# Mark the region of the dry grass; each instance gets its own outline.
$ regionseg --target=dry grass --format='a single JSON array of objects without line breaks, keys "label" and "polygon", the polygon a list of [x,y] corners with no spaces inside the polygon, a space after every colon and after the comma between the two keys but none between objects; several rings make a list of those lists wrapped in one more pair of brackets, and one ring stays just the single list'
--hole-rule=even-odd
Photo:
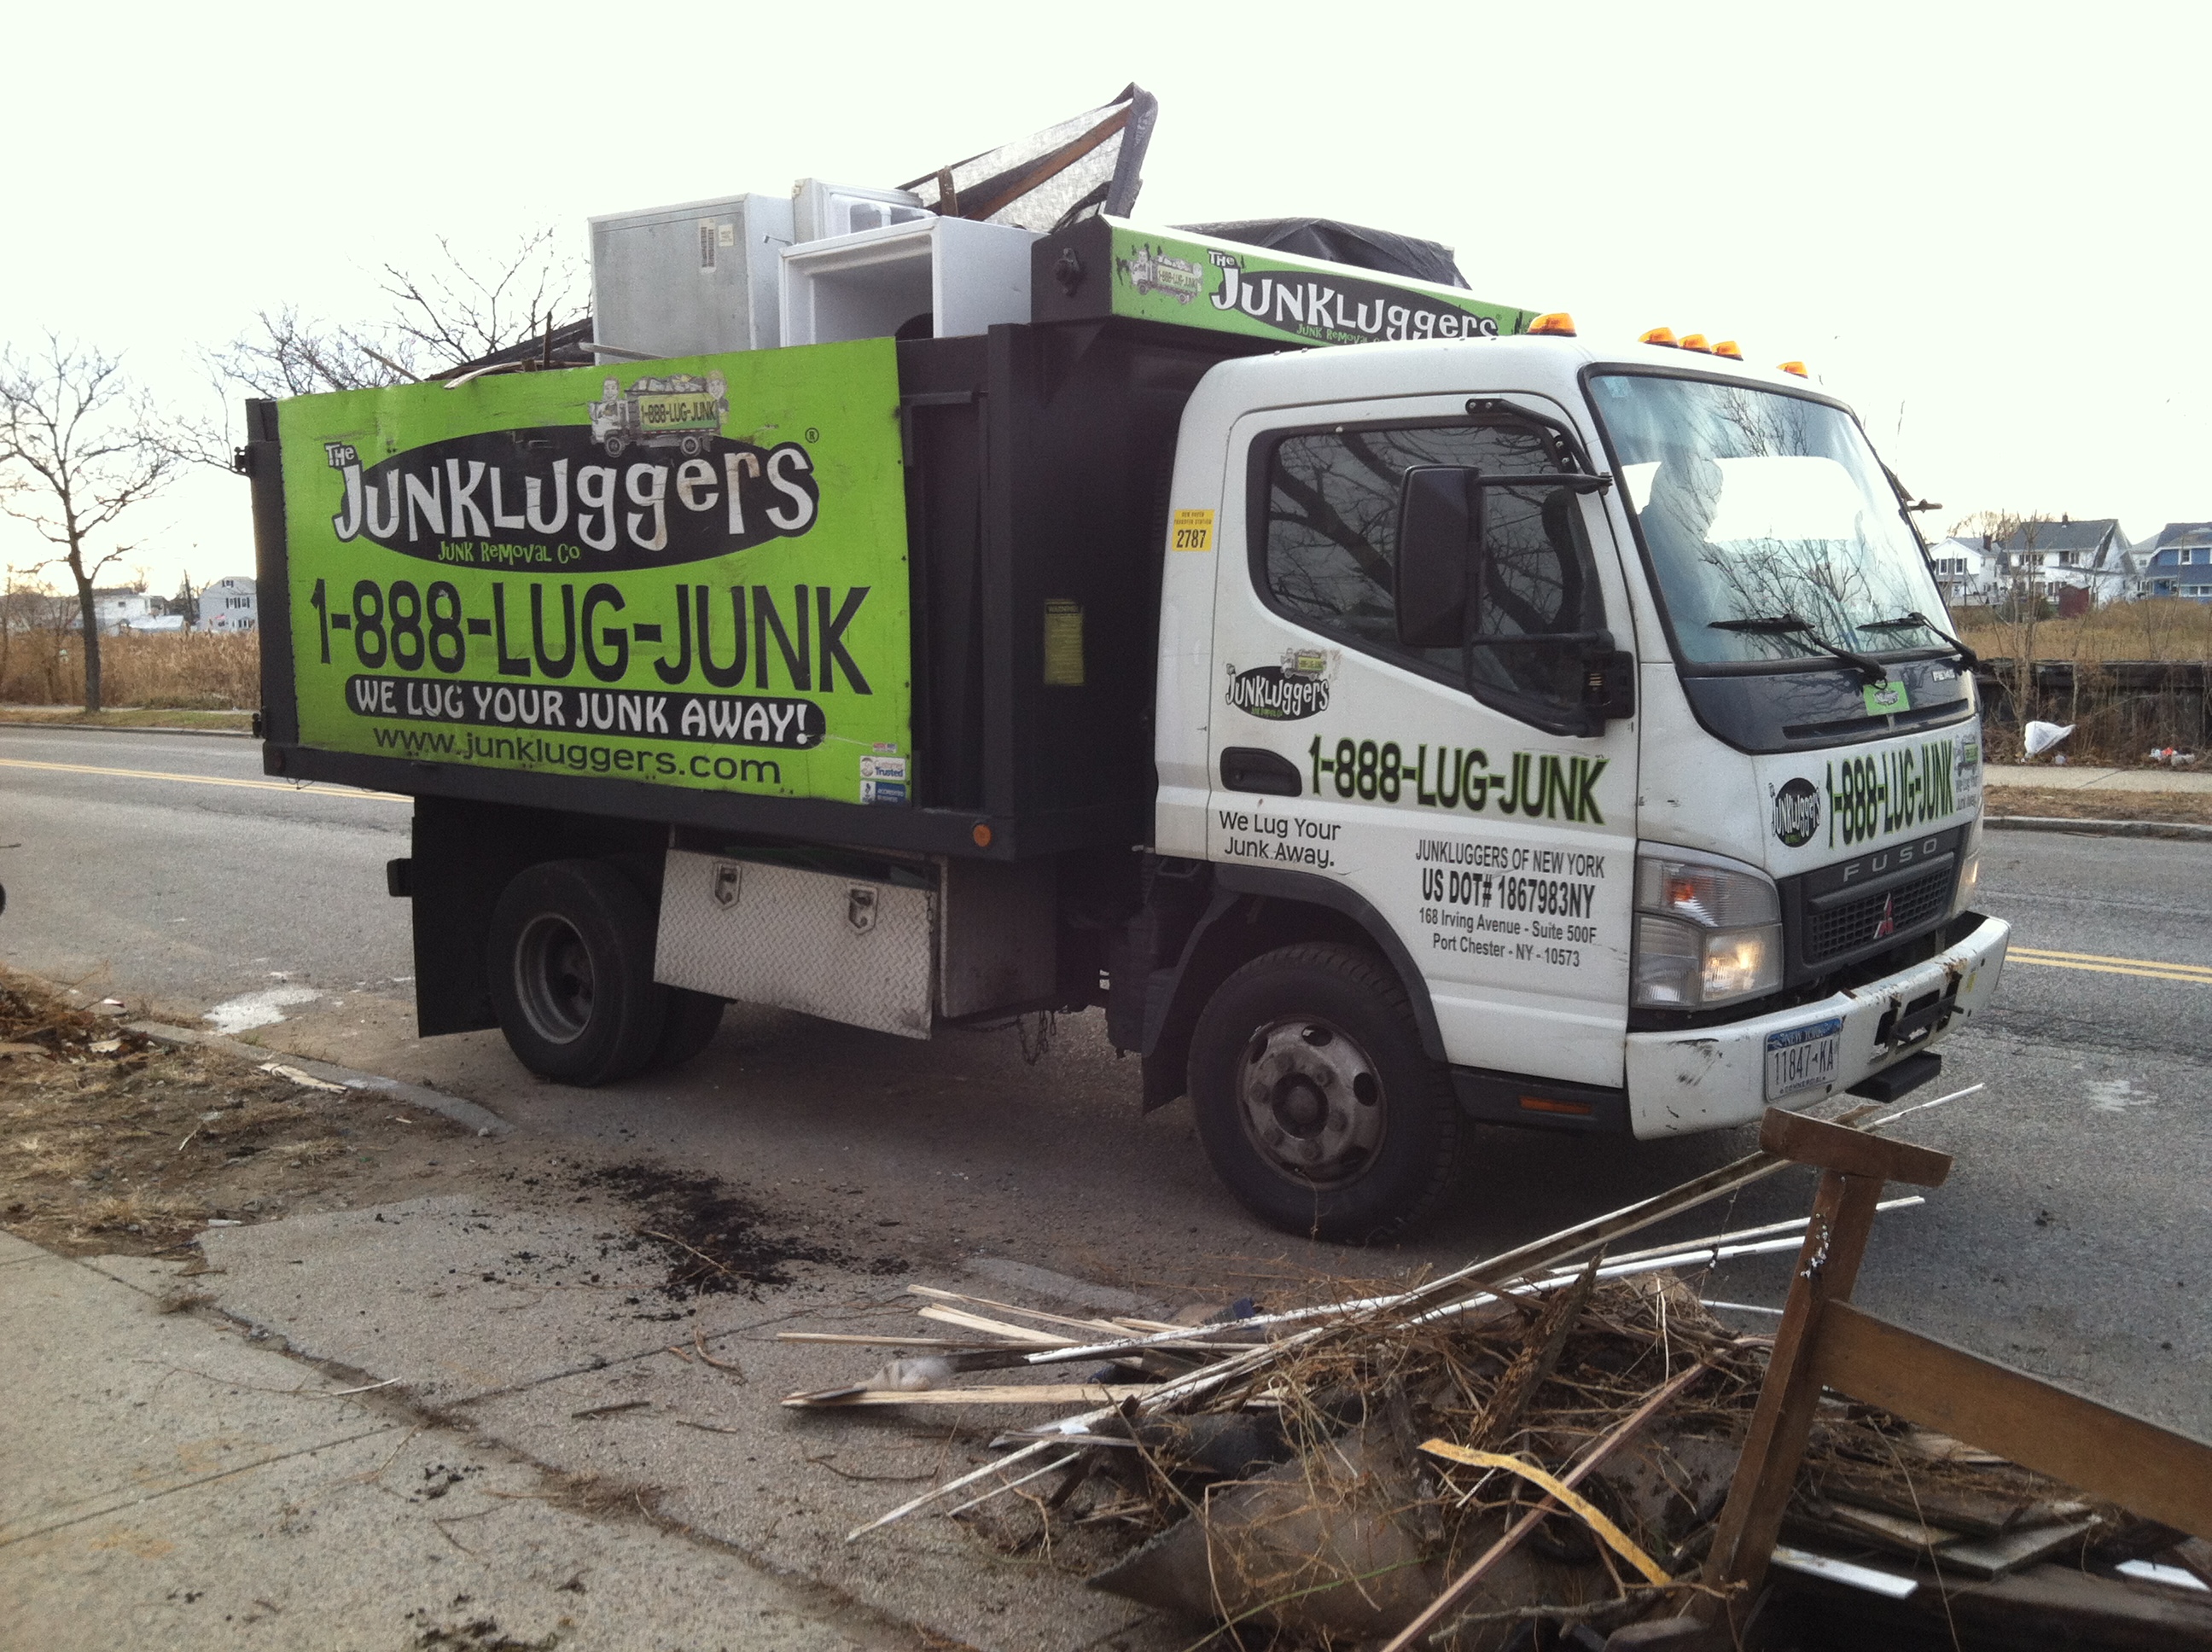
[{"label": "dry grass", "polygon": [[1990,787],[1984,799],[1989,815],[2093,820],[2130,820],[2212,825],[2212,793],[2127,792],[2117,790],[2020,787]]},{"label": "dry grass", "polygon": [[2030,626],[2024,621],[2008,622],[1990,609],[1962,609],[1955,612],[1962,639],[1984,657],[2011,659],[2027,654],[2039,661],[2100,662],[2112,660],[2212,661],[2212,604],[2179,598],[2159,598],[2114,604],[2069,620],[2045,618]]},{"label": "dry grass", "polygon": [[[214,711],[253,708],[259,703],[260,634],[173,634],[106,635],[101,639],[104,704],[176,710]],[[0,703],[54,705],[82,701],[83,692],[82,641],[75,635],[18,630],[6,637],[4,658],[0,658]]]},{"label": "dry grass", "polygon": [[205,1046],[167,1047],[130,1031],[113,1018],[76,1007],[45,985],[0,968],[0,1048],[15,1052],[0,1055],[0,1226],[64,1254],[176,1254],[212,1218],[252,1221],[278,1215],[298,1201],[339,1191],[349,1202],[414,1195],[461,1131],[437,1119],[403,1125],[368,1093],[309,1091],[241,1058]]}]

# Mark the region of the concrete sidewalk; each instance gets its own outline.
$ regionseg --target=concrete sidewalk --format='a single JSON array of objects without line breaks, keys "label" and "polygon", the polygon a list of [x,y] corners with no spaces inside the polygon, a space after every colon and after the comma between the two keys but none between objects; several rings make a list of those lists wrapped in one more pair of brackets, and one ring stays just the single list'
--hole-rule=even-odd
[{"label": "concrete sidewalk", "polygon": [[755,1649],[809,1652],[914,1647],[914,1638],[836,1598],[772,1577],[719,1546],[690,1540],[635,1515],[581,1512],[579,1489],[509,1452],[422,1418],[362,1384],[279,1352],[276,1343],[194,1307],[163,1312],[189,1285],[167,1264],[123,1257],[72,1261],[0,1233],[0,1380],[8,1392],[8,1424],[0,1431],[0,1642],[11,1648],[330,1649],[459,1648]]},{"label": "concrete sidewalk", "polygon": [[2212,793],[2212,773],[2160,768],[2125,768],[2041,764],[1990,765],[1984,768],[1984,783],[1991,787],[2019,787],[2059,790],[2098,790],[2124,793]]}]

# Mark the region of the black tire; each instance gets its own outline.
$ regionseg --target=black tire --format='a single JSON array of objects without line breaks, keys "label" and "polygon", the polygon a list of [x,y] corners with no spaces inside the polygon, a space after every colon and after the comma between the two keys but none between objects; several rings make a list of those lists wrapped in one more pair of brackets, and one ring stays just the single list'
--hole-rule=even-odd
[{"label": "black tire", "polygon": [[489,987],[502,1031],[519,1060],[540,1077],[576,1085],[597,1085],[634,1075],[651,1062],[663,1034],[668,991],[653,981],[656,916],[652,903],[623,873],[601,860],[570,859],[531,866],[511,880],[494,908],[488,947]]},{"label": "black tire", "polygon": [[1424,1053],[1406,993],[1393,971],[1376,957],[1352,946],[1311,942],[1282,948],[1244,964],[1217,990],[1199,1017],[1191,1046],[1189,1078],[1201,1140],[1217,1175],[1252,1212],[1281,1230],[1356,1245],[1393,1237],[1424,1220],[1452,1187],[1466,1132],[1445,1069]]},{"label": "black tire", "polygon": [[684,1066],[702,1052],[711,1042],[720,1023],[726,1000],[716,996],[680,988],[665,987],[666,1008],[660,1037],[649,1063],[652,1071],[672,1071]]}]

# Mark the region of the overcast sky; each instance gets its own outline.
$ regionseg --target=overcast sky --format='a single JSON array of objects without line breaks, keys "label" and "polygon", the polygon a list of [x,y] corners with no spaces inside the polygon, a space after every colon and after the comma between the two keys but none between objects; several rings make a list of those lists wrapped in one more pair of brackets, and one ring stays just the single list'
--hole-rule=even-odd
[{"label": "overcast sky", "polygon": [[[1586,338],[1626,339],[1656,324],[1739,339],[1754,361],[1804,358],[1822,386],[1855,404],[1889,463],[1950,522],[1982,507],[2118,518],[2139,538],[2168,519],[2212,519],[2212,346],[2204,321],[2207,12],[2188,6],[1375,5],[1262,3],[1101,7],[482,5],[28,7],[10,21],[0,335],[20,347],[50,328],[115,352],[168,403],[213,408],[194,356],[281,304],[347,321],[379,316],[378,264],[428,264],[441,234],[467,254],[498,252],[534,226],[554,225],[581,256],[586,215],[827,179],[893,184],[1103,101],[1133,77],[1161,100],[1138,217],[1160,222],[1323,214],[1447,241],[1479,295],[1577,316]],[[245,484],[208,471],[125,524],[156,588],[252,568]],[[0,558],[34,561],[38,542],[0,524]]]}]

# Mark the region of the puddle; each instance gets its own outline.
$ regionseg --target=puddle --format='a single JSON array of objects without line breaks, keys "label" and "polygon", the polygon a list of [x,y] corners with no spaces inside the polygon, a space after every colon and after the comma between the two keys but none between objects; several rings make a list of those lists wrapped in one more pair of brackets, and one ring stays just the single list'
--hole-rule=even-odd
[{"label": "puddle", "polygon": [[2137,1091],[2129,1079],[2092,1081],[2087,1084],[2085,1091],[2092,1110],[2109,1114],[2124,1114],[2131,1109],[2155,1105],[2159,1098],[2154,1094]]},{"label": "puddle", "polygon": [[212,1023],[218,1032],[228,1035],[283,1022],[284,1009],[316,1000],[323,995],[316,990],[301,986],[284,985],[244,994],[217,1005],[204,1014],[203,1019]]}]

